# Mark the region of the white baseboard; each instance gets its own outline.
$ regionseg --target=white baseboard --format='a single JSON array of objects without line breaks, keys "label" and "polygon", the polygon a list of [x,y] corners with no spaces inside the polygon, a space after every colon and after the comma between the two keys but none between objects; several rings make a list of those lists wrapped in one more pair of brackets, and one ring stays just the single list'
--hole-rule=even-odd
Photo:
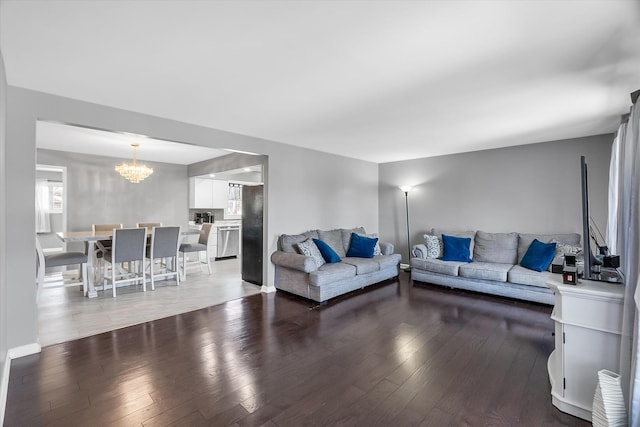
[{"label": "white baseboard", "polygon": [[39,353],[41,351],[41,347],[39,343],[32,343],[21,346],[12,348],[8,350],[8,356],[10,359],[14,359],[30,355]]},{"label": "white baseboard", "polygon": [[6,406],[6,402],[8,393],[8,387],[10,371],[10,366],[11,360],[7,351],[6,357],[4,363],[4,368],[2,371],[2,376],[0,379],[0,424],[4,425],[4,418]]},{"label": "white baseboard", "polygon": [[264,293],[271,293],[276,292],[276,290],[275,286],[271,286],[263,285],[261,287],[261,292]]},{"label": "white baseboard", "polygon": [[39,343],[32,343],[25,345],[12,348],[7,351],[1,378],[0,379],[0,424],[4,424],[4,418],[6,407],[6,403],[8,392],[8,385],[9,381],[11,360],[14,359],[38,353],[41,351],[41,347]]}]

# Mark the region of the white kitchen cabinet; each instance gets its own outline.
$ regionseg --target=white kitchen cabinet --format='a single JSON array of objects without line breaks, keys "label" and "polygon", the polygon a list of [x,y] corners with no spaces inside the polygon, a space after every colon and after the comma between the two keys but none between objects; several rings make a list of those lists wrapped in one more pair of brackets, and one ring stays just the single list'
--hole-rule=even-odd
[{"label": "white kitchen cabinet", "polygon": [[621,285],[584,280],[576,285],[565,285],[552,280],[547,283],[555,294],[555,304],[551,317],[555,322],[555,348],[548,360],[548,369],[551,386],[552,404],[562,411],[587,420],[591,420],[592,403],[598,379],[597,372],[604,369],[619,373],[619,362],[622,322],[622,312],[624,296],[624,289]]},{"label": "white kitchen cabinet", "polygon": [[226,209],[228,204],[229,188],[229,182],[220,180],[212,180],[212,208],[221,209]]},{"label": "white kitchen cabinet", "polygon": [[211,179],[195,177],[189,178],[189,208],[194,209],[226,209],[228,201],[228,181],[215,180]]}]

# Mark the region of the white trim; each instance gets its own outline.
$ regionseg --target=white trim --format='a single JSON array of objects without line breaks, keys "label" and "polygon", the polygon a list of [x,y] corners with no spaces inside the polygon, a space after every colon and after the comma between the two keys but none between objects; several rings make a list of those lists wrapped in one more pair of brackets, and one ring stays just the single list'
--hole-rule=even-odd
[{"label": "white trim", "polygon": [[262,285],[261,288],[261,292],[264,293],[272,293],[276,292],[276,290],[275,286]]},{"label": "white trim", "polygon": [[8,385],[9,381],[11,360],[33,354],[39,353],[42,349],[38,342],[12,348],[8,350],[5,358],[4,367],[0,381],[0,423],[4,424],[4,418],[6,407],[6,403],[8,392]]},{"label": "white trim", "polygon": [[8,352],[7,352],[4,364],[4,368],[2,372],[2,376],[0,379],[0,423],[4,424],[4,418],[6,406],[7,397],[8,393],[8,388],[10,372],[10,366],[11,360]]},{"label": "white trim", "polygon": [[36,343],[27,344],[22,346],[12,348],[8,350],[8,356],[11,360],[29,355],[36,354],[41,352],[41,348],[40,344],[36,342]]}]

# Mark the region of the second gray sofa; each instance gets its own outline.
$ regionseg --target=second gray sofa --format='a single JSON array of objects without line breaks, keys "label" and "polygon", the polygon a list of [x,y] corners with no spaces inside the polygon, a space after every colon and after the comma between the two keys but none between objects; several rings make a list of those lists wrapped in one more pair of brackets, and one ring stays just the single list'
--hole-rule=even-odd
[{"label": "second gray sofa", "polygon": [[412,250],[411,269],[412,280],[422,282],[525,300],[553,305],[554,301],[553,291],[546,285],[547,280],[553,277],[562,283],[562,276],[548,271],[539,272],[528,269],[519,264],[534,239],[545,243],[560,242],[559,246],[564,245],[575,247],[580,246],[580,235],[576,233],[548,234],[504,233],[490,233],[482,231],[453,231],[434,228],[427,235],[440,237],[444,234],[459,237],[471,238],[471,248],[472,262],[444,261],[430,254],[425,244],[415,245]]}]

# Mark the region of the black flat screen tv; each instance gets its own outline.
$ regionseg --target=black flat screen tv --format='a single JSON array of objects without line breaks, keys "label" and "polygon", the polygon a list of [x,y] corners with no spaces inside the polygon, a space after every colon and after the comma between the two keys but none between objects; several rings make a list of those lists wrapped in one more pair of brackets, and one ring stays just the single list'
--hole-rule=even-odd
[{"label": "black flat screen tv", "polygon": [[581,183],[582,205],[582,239],[584,263],[583,279],[591,279],[591,272],[594,260],[594,257],[591,251],[590,241],[589,214],[588,188],[587,165],[585,156],[581,156]]}]

